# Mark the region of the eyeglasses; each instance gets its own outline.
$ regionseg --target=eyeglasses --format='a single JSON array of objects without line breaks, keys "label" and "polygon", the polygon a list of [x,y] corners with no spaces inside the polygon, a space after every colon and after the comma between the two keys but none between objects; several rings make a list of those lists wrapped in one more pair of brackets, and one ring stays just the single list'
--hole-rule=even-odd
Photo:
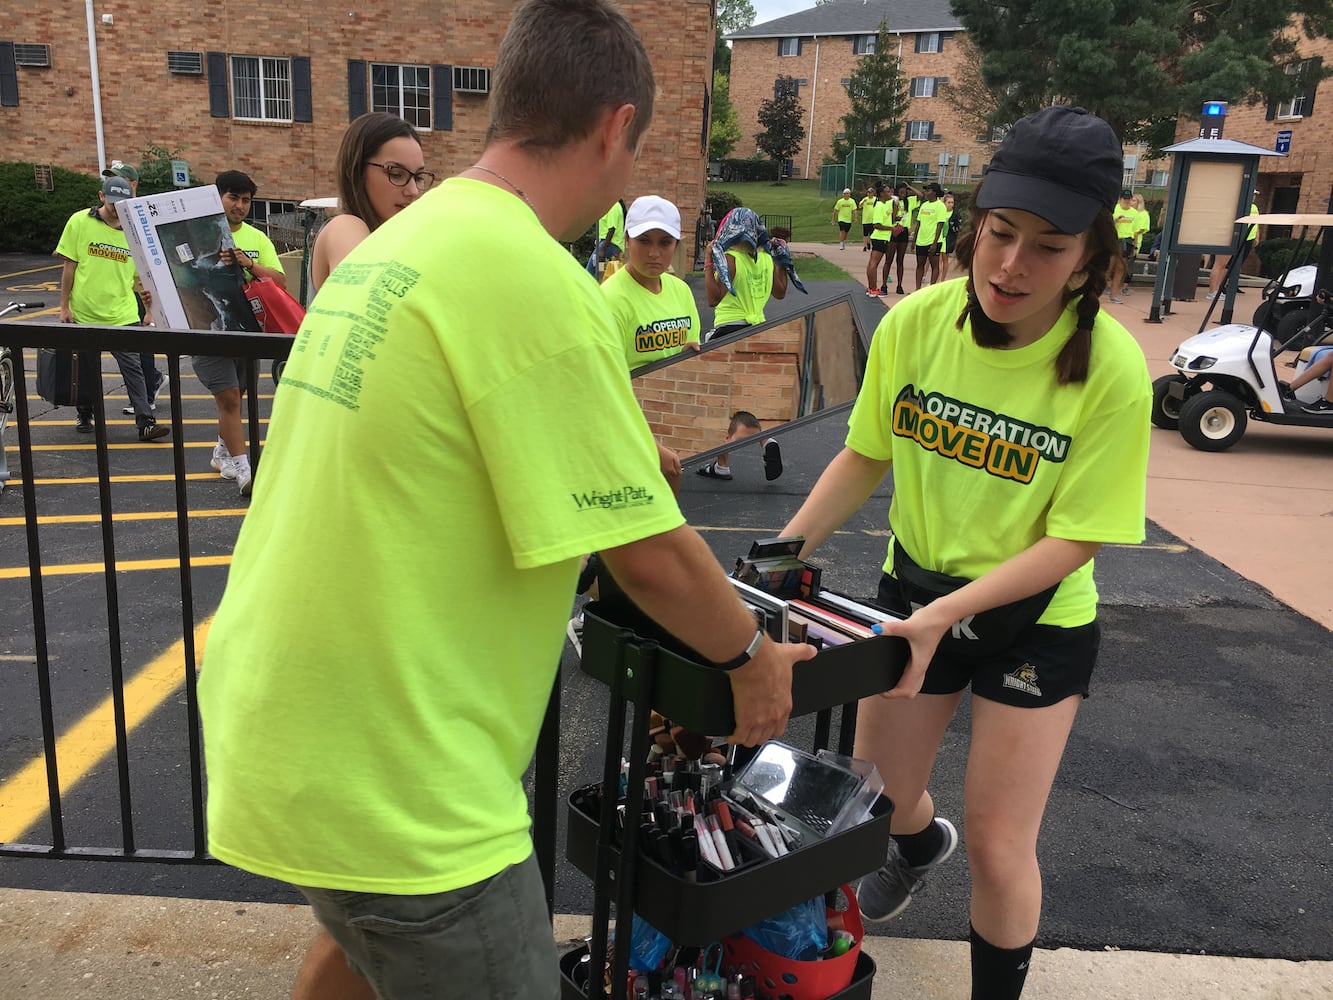
[{"label": "eyeglasses", "polygon": [[379,167],[385,171],[389,182],[395,186],[404,187],[408,184],[409,180],[414,181],[418,189],[423,192],[427,191],[434,185],[437,176],[434,172],[423,169],[415,172],[410,171],[402,165],[394,163],[381,163],[367,160],[367,165]]}]

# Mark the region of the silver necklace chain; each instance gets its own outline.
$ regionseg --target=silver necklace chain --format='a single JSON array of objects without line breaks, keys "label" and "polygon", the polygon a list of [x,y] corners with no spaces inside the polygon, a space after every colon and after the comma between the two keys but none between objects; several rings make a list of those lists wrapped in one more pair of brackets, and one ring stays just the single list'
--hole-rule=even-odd
[{"label": "silver necklace chain", "polygon": [[511,180],[499,172],[480,164],[475,164],[469,169],[481,171],[492,175],[511,187],[515,194],[537,215],[537,210],[531,201],[520,187]]}]

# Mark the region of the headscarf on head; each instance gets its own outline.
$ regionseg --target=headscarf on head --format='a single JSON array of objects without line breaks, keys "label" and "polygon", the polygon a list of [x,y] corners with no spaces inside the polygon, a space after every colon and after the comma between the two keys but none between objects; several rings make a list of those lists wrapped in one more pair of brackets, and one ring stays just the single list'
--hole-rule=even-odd
[{"label": "headscarf on head", "polygon": [[742,242],[747,243],[757,252],[761,250],[768,252],[772,257],[775,265],[785,268],[793,285],[800,291],[808,294],[797,276],[786,241],[778,238],[771,238],[758,216],[752,209],[741,207],[729,211],[719,225],[711,253],[712,261],[719,278],[728,293],[735,294],[725,256],[727,250]]}]

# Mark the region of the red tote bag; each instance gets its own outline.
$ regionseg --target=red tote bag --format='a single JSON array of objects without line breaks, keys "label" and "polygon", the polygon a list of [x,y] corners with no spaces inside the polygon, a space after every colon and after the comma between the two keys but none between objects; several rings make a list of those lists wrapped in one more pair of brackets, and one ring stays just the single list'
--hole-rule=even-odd
[{"label": "red tote bag", "polygon": [[305,310],[295,299],[273,280],[266,278],[257,278],[245,283],[245,293],[264,332],[269,333],[296,334],[305,316]]}]

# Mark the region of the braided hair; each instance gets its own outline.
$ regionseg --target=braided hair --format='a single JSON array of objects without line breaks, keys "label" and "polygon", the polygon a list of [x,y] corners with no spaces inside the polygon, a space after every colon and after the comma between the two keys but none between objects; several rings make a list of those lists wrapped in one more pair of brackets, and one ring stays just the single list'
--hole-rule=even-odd
[{"label": "braided hair", "polygon": [[[1056,380],[1062,385],[1086,381],[1091,350],[1092,329],[1099,311],[1099,299],[1107,287],[1111,263],[1118,251],[1115,226],[1110,209],[1102,208],[1087,231],[1088,248],[1092,251],[1085,269],[1083,282],[1064,291],[1063,300],[1066,305],[1077,297],[1077,325],[1074,333],[1061,349],[1055,361]],[[989,212],[982,210],[973,217],[968,231],[958,240],[955,256],[968,270],[966,303],[957,320],[959,330],[970,318],[973,338],[977,346],[994,348],[1007,346],[1013,339],[1006,329],[984,313],[975,291],[971,267],[977,239]]]}]

